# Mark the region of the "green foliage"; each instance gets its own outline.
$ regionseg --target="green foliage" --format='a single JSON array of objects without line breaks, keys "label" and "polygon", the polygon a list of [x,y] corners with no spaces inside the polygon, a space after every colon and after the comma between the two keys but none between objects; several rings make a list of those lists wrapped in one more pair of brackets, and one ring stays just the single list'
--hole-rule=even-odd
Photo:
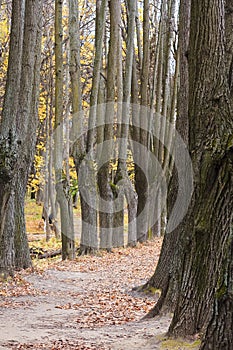
[{"label": "green foliage", "polygon": [[37,241],[30,242],[29,244],[30,248],[38,249],[42,249],[46,251],[53,250],[57,250],[61,248],[61,241],[57,239],[54,237],[53,237],[48,241],[46,241],[46,238],[43,238]]},{"label": "green foliage", "polygon": [[162,340],[160,349],[169,350],[184,350],[189,349],[198,350],[200,346],[201,342],[199,339],[194,341],[195,342],[188,342],[181,339],[172,339],[164,338]]}]

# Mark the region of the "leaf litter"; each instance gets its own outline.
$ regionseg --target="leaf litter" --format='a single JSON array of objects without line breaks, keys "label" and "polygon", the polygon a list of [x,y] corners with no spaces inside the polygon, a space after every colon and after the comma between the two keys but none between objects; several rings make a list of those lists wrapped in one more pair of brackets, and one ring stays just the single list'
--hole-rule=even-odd
[{"label": "leaf litter", "polygon": [[[27,311],[27,334],[22,327],[13,332],[9,329],[9,338],[7,334],[7,330],[3,331],[3,338],[0,346],[10,349],[87,349],[120,349],[141,349],[140,340],[145,342],[154,337],[154,327],[161,328],[160,333],[167,330],[170,320],[169,318],[164,319],[156,326],[152,320],[146,323],[140,321],[153,306],[158,299],[158,295],[150,295],[131,291],[133,287],[143,285],[153,273],[158,260],[162,241],[160,238],[144,244],[140,244],[135,248],[126,248],[114,249],[112,254],[103,251],[97,256],[78,256],[75,261],[62,261],[58,259],[49,259],[44,263],[40,264],[36,262],[34,269],[21,272],[5,283],[0,282],[0,303],[1,313],[5,320],[13,314],[17,327],[24,315]],[[158,342],[154,339],[147,349],[160,349],[154,345]],[[120,348],[117,344],[124,346],[125,341],[125,347]],[[29,315],[32,311],[33,317]]]}]

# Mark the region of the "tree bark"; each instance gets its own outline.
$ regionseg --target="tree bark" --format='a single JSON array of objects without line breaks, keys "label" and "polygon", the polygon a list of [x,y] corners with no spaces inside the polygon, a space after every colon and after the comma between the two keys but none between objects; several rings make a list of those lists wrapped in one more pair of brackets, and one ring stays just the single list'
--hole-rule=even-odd
[{"label": "tree bark", "polygon": [[[229,73],[225,64],[226,60],[225,35],[225,11],[223,2],[218,0],[212,2],[206,1],[191,1],[191,18],[189,56],[189,144],[193,165],[195,183],[193,198],[181,234],[180,242],[184,251],[181,268],[177,274],[179,295],[169,333],[176,336],[183,335],[188,336],[205,331],[216,310],[214,309],[215,299],[219,300],[220,320],[216,321],[220,326],[223,309],[227,310],[231,303],[231,296],[227,302],[224,301],[232,287],[231,278],[224,282],[223,273],[224,260],[231,250],[232,228],[232,207],[233,203],[232,182],[232,132],[233,128],[232,107],[230,102]],[[230,349],[232,345],[232,337],[231,335],[225,348]],[[226,316],[228,326],[232,326],[232,317]],[[226,270],[232,275],[231,265],[228,265]],[[207,332],[207,340],[211,332],[211,327]],[[215,335],[221,330],[217,327]]]},{"label": "tree bark", "polygon": [[63,176],[63,149],[64,145],[63,134],[63,58],[62,39],[63,35],[62,18],[62,6],[63,1],[59,0],[56,0],[55,5],[55,69],[56,73],[55,86],[55,158],[55,168],[56,186],[57,198],[60,208],[61,224],[62,246],[62,259],[73,259],[75,255],[74,231],[73,220],[72,201],[69,192],[69,188],[67,180]]},{"label": "tree bark", "polygon": [[[16,128],[16,114],[17,114],[20,85],[22,57],[24,20],[25,2],[12,1],[12,22],[10,40],[10,46],[6,88],[4,99],[0,128],[0,202],[0,211],[1,215],[0,226],[0,238],[1,242],[0,247],[0,265],[2,269],[8,269],[12,270],[14,267],[14,259],[15,255],[14,248],[14,202],[11,196],[13,192],[14,180],[17,170],[17,157],[19,150],[19,146],[15,140]],[[10,218],[8,215],[9,211],[11,213]],[[14,105],[11,101],[15,101]]]},{"label": "tree bark", "polygon": [[[141,99],[140,103],[141,107],[140,114],[140,145],[147,147],[148,145],[148,125],[149,115],[146,107],[148,104],[148,94],[149,72],[149,34],[150,30],[149,11],[149,0],[144,0],[143,13],[143,56],[142,60],[141,81],[141,87],[140,91]],[[135,186],[138,198],[137,209],[137,239],[139,242],[143,242],[147,240],[148,236],[148,196],[149,192],[148,175],[148,159],[144,155],[141,151],[135,153],[140,159],[135,159],[135,163],[141,166],[136,166],[135,171]]]},{"label": "tree bark", "polygon": [[135,1],[128,1],[128,27],[126,47],[126,67],[124,80],[123,85],[123,98],[122,115],[121,130],[119,148],[119,155],[117,172],[116,177],[116,183],[119,188],[118,198],[119,196],[124,195],[126,199],[128,212],[128,246],[135,246],[137,241],[136,232],[137,227],[136,225],[137,203],[137,196],[128,175],[126,162],[127,156],[128,145],[129,135],[130,113],[130,96],[132,88],[132,74],[133,70],[134,48],[134,36],[135,26],[136,6]]},{"label": "tree bark", "polygon": [[[152,288],[161,289],[162,293],[161,299],[152,311],[151,309],[150,316],[154,316],[160,312],[166,311],[173,312],[178,296],[178,282],[176,272],[181,268],[181,264],[183,253],[182,246],[179,241],[182,229],[182,223],[176,229],[171,232],[166,232],[164,238],[159,259],[158,264],[153,275],[149,280],[142,288],[143,290]],[[190,17],[190,0],[181,0],[179,12],[179,42],[178,47],[180,58],[180,64],[177,68],[178,72],[180,72],[180,82],[178,100],[178,113],[176,123],[176,129],[186,144],[188,144],[188,90],[189,92],[188,64],[186,52],[188,48]],[[167,203],[168,207],[168,219],[169,221],[178,193],[179,181],[177,172],[175,167],[174,167],[171,180],[169,187]],[[178,156],[181,151],[179,147],[176,151]]]},{"label": "tree bark", "polygon": [[[117,66],[116,57],[116,48],[118,43],[119,17],[117,13],[119,9],[119,1],[111,0],[110,3],[110,37],[108,59],[107,80],[106,103],[104,135],[104,142],[107,142],[107,147],[102,147],[102,153],[99,158],[98,171],[98,186],[101,199],[100,198],[99,213],[100,235],[100,247],[111,251],[112,245],[113,223],[113,194],[110,183],[109,173],[110,161],[113,156],[113,149],[114,145],[113,136],[114,110],[115,91],[116,83],[116,70]],[[102,199],[105,203],[102,207]],[[106,203],[108,203],[108,208],[106,208]]]},{"label": "tree bark", "polygon": [[[221,267],[221,272],[216,293],[214,299],[213,314],[208,325],[206,333],[201,346],[201,350],[205,350],[217,348],[219,349],[228,350],[232,349],[233,345],[233,331],[232,333],[233,325],[233,300],[232,296],[233,294],[233,237],[231,232],[228,248]],[[225,6],[225,23],[226,33],[225,31],[226,38],[225,42],[226,48],[226,68],[231,99],[232,102],[233,90],[232,80],[233,68],[232,64],[233,60],[233,40],[232,36],[233,14],[233,9],[231,1],[226,1]],[[231,148],[231,175],[232,173],[232,146]],[[231,220],[231,226],[232,224],[232,218]]]},{"label": "tree bark", "polygon": [[80,254],[85,254],[95,252],[98,248],[98,236],[97,213],[97,191],[96,174],[94,158],[94,147],[97,118],[97,107],[100,79],[100,75],[102,64],[103,40],[105,28],[106,8],[107,0],[98,0],[96,3],[96,18],[95,53],[90,101],[90,109],[88,122],[88,126],[86,148],[86,156],[82,162],[81,168],[83,176],[79,176],[79,183],[82,218],[82,227],[80,249]]},{"label": "tree bark", "polygon": [[[4,145],[6,152],[0,152],[3,157],[2,163],[1,178],[2,185],[1,190],[2,194],[1,199],[1,222],[0,226],[1,244],[0,253],[1,267],[6,269],[23,268],[31,266],[25,226],[24,209],[24,198],[26,190],[27,182],[34,153],[34,148],[36,137],[35,131],[36,125],[39,75],[40,61],[40,30],[39,26],[42,2],[33,2],[26,0],[26,4],[23,2],[13,2],[12,13],[12,21],[11,44],[7,83],[4,105],[1,123],[1,135],[3,135]],[[10,154],[10,161],[7,159]],[[24,35],[22,33],[24,27]],[[33,125],[34,129],[30,129]]]}]

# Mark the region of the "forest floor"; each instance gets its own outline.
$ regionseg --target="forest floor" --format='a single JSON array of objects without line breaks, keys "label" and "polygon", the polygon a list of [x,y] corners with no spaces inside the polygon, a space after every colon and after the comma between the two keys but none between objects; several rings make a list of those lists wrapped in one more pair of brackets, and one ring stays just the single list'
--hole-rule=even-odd
[{"label": "forest floor", "polygon": [[197,349],[190,344],[185,345],[181,342],[172,342],[166,339],[165,335],[171,320],[171,316],[162,316],[147,320],[141,320],[158,299],[158,294],[150,295],[131,291],[133,287],[143,284],[152,274],[159,256],[161,240],[157,239],[153,242],[138,246],[137,248],[115,249],[113,254],[103,252],[98,256],[77,257],[74,262],[63,262],[59,259],[49,259],[35,262],[34,270],[20,272],[6,282],[0,282],[0,349],[40,349],[53,350],[57,349],[84,350],[120,350],[187,349]]},{"label": "forest floor", "polygon": [[171,319],[167,316],[156,319],[143,321],[141,320],[155,303],[158,297],[158,293],[152,296],[132,292],[132,287],[143,284],[153,272],[159,255],[161,240],[157,240],[133,249],[115,249],[113,254],[103,252],[98,256],[79,257],[73,262],[63,262],[57,259],[52,259],[36,263],[33,271],[29,270],[19,273],[6,283],[1,282],[0,299],[0,329],[0,349],[112,349],[159,349],[160,338],[167,330]]},{"label": "forest floor", "polygon": [[[0,350],[9,349],[38,349],[55,350],[59,349],[70,350],[144,350],[165,349],[174,350],[197,349],[197,344],[190,344],[179,341],[175,342],[167,339],[165,335],[171,321],[171,315],[162,316],[152,319],[142,320],[148,311],[154,306],[159,296],[159,291],[154,291],[153,295],[132,291],[133,287],[144,284],[153,273],[159,257],[162,240],[158,238],[145,244],[140,244],[135,248],[128,248],[114,249],[112,253],[100,252],[98,256],[79,256],[72,262],[62,262],[60,256],[50,259],[33,259],[33,269],[22,271],[6,281],[0,281]],[[30,246],[41,245],[42,232],[38,232],[37,242],[29,233]],[[57,242],[52,239],[50,243],[53,249]],[[37,213],[37,221],[39,222],[41,216]],[[47,249],[52,249],[48,244]]]}]

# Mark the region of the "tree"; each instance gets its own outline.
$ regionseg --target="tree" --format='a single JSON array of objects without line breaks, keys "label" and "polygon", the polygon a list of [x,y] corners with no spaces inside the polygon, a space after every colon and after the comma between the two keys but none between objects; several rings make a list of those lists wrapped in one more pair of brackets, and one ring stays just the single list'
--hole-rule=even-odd
[{"label": "tree", "polygon": [[[175,310],[173,319],[168,334],[175,336],[192,336],[207,331],[202,344],[202,349],[231,349],[233,344],[232,335],[229,331],[232,327],[232,206],[233,202],[232,169],[232,135],[233,125],[231,96],[232,56],[232,39],[228,42],[232,21],[232,14],[230,2],[226,1],[226,8],[222,0],[206,1],[191,1],[191,13],[190,36],[188,55],[189,87],[189,104],[188,108],[189,126],[188,140],[194,175],[194,190],[191,203],[186,216],[179,228],[179,239],[175,255],[180,258],[173,259],[173,265],[172,272],[177,282],[178,295],[174,299]],[[159,307],[163,306],[172,290],[170,282],[167,289],[163,291]]]},{"label": "tree", "polygon": [[62,13],[62,8],[63,2],[59,0],[55,1],[55,69],[56,73],[55,86],[55,169],[56,185],[57,199],[60,207],[61,223],[62,245],[62,259],[73,259],[75,254],[74,243],[73,211],[71,199],[69,191],[69,185],[63,170],[63,158],[64,138],[63,131],[64,127],[63,114],[63,55],[62,40],[63,36]]},{"label": "tree", "polygon": [[[128,208],[128,245],[135,246],[137,241],[136,225],[137,197],[134,189],[128,175],[127,166],[127,156],[129,132],[130,118],[130,96],[132,88],[133,58],[134,60],[134,40],[135,22],[136,6],[135,1],[128,0],[128,27],[126,43],[126,53],[125,74],[123,82],[123,102],[120,129],[119,155],[117,173],[116,172],[115,182],[122,187],[119,192],[118,197],[123,193],[126,199]],[[124,213],[123,211],[122,220],[122,228],[124,228]],[[122,245],[124,245],[124,238],[123,240]]]},{"label": "tree", "polygon": [[103,41],[105,26],[107,0],[98,0],[96,3],[96,12],[95,45],[94,65],[93,70],[92,84],[90,96],[90,109],[88,121],[88,128],[85,155],[87,154],[87,156],[83,157],[81,168],[76,166],[77,172],[79,176],[78,181],[80,190],[80,194],[82,218],[82,227],[80,247],[80,253],[85,254],[96,251],[98,247],[97,212],[97,198],[96,191],[97,187],[95,174],[94,153],[95,134],[97,119],[97,108],[100,78],[102,63]]},{"label": "tree", "polygon": [[100,201],[99,211],[100,233],[100,247],[106,249],[110,250],[112,246],[113,211],[113,193],[111,188],[109,174],[110,160],[113,156],[113,139],[114,109],[115,92],[116,82],[116,71],[117,67],[116,54],[116,50],[118,42],[118,36],[119,18],[118,14],[119,8],[119,0],[109,1],[110,15],[110,34],[108,58],[107,71],[106,94],[106,109],[105,114],[104,137],[103,141],[107,143],[107,147],[101,147],[101,154],[97,154],[98,159],[97,163],[99,168],[97,177],[98,179],[98,186],[101,198],[108,203],[108,209],[106,212],[106,205],[102,206]]},{"label": "tree", "polygon": [[[223,1],[213,1],[211,13],[207,11],[208,1],[200,2],[191,1],[191,10],[190,42],[189,53],[189,120],[190,124],[189,143],[194,168],[195,182],[193,201],[188,213],[187,226],[192,229],[186,235],[188,242],[185,248],[186,258],[184,262],[183,275],[179,280],[180,293],[173,320],[170,330],[171,334],[194,334],[206,328],[212,317],[212,327],[214,318],[218,325],[213,332],[219,335],[218,342],[225,341],[218,346],[229,350],[232,346],[232,335],[225,339],[221,322],[216,320],[216,305],[220,308],[230,307],[229,293],[232,288],[232,267],[230,262],[226,263],[226,257],[231,258],[232,248],[232,203],[233,199],[232,190],[232,133],[233,127],[230,78],[232,74],[232,46],[227,53],[226,40],[231,27],[230,22],[226,20],[226,16],[233,16],[229,12],[230,6],[224,7]],[[188,301],[187,278],[192,291],[192,301]],[[230,311],[231,316],[223,320],[228,325],[232,326],[232,311]],[[224,271],[229,276],[225,281]],[[196,35],[198,31],[198,39]]]},{"label": "tree", "polygon": [[38,90],[40,59],[40,28],[42,8],[42,1],[12,1],[12,22],[10,40],[9,62],[8,67],[6,89],[1,119],[0,130],[1,167],[0,174],[0,209],[1,213],[0,230],[0,264],[2,271],[11,272],[15,268],[25,268],[31,265],[25,228],[24,213],[24,197],[26,190],[27,180],[32,162],[36,137],[37,113]]},{"label": "tree", "polygon": [[[150,288],[161,289],[162,295],[155,308],[151,310],[150,315],[152,316],[157,314],[162,310],[160,309],[173,312],[178,295],[177,277],[176,273],[181,267],[180,263],[181,263],[183,254],[182,245],[179,250],[178,248],[181,232],[181,223],[178,227],[170,232],[165,232],[165,234],[158,263],[153,275],[149,280],[141,289],[150,290]],[[190,19],[190,0],[180,0],[179,17],[179,36],[177,66],[180,78],[178,100],[178,110],[176,122],[176,129],[182,138],[186,145],[188,145],[188,94],[189,88],[187,50],[188,51]],[[175,203],[179,188],[179,186],[184,194],[188,190],[184,187],[181,187],[179,182],[178,175],[176,168],[174,166],[172,173],[172,177],[169,186],[167,202],[168,210],[168,220],[170,220]],[[182,149],[179,144],[176,151],[178,158],[182,150]],[[185,177],[185,168],[183,174]],[[180,65],[179,62],[179,56],[180,58]]]},{"label": "tree", "polygon": [[[139,128],[140,126],[140,134],[138,142],[143,146],[147,147],[148,143],[148,116],[145,112],[145,106],[148,106],[148,90],[149,68],[149,35],[150,31],[149,12],[149,0],[144,0],[143,5],[143,53],[141,74],[140,78],[141,82],[141,86],[140,93],[141,98],[140,102],[141,106]],[[148,193],[149,188],[148,185],[147,173],[148,165],[148,160],[142,152],[136,151],[135,154],[136,158],[135,159],[136,166],[135,167],[135,186],[137,193],[138,197],[137,210],[137,241],[143,242],[147,240],[148,236],[148,207],[147,209]],[[136,165],[140,163],[142,166],[142,168]]]}]

